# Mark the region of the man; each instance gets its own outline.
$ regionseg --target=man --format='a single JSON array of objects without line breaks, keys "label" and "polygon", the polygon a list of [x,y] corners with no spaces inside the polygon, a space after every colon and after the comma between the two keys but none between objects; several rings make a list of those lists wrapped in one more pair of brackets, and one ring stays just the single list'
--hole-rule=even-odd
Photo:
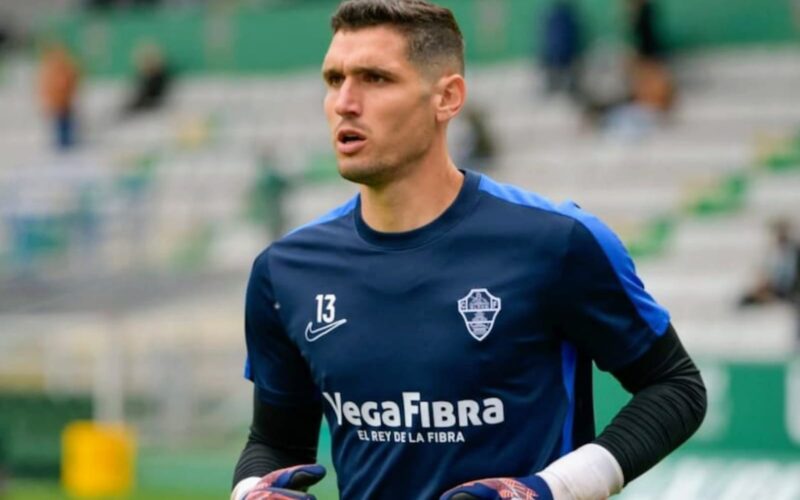
[{"label": "man", "polygon": [[771,223],[772,244],[762,266],[762,271],[757,284],[740,299],[740,306],[759,305],[777,301],[793,302],[797,300],[800,293],[800,244],[793,238],[791,221],[785,218],[780,218]]},{"label": "man", "polygon": [[[360,194],[333,212],[275,242],[255,260],[246,299],[247,376],[255,383],[254,414],[249,439],[235,470],[233,499],[314,498],[302,491],[325,473],[315,462],[321,414],[328,420],[340,495],[342,499],[604,499],[653,465],[695,432],[705,411],[705,391],[697,370],[681,346],[665,312],[644,290],[622,245],[602,223],[572,205],[560,206],[475,173],[459,171],[450,159],[445,140],[447,127],[465,103],[462,36],[451,12],[421,0],[348,0],[340,5],[332,20],[334,35],[321,69],[327,88],[324,104],[342,177],[360,184]],[[615,375],[634,396],[609,427],[595,439],[591,396],[591,360]]]},{"label": "man", "polygon": [[563,92],[573,94],[577,85],[578,61],[580,54],[580,41],[581,35],[579,19],[577,10],[572,0],[554,0],[547,8],[543,22],[539,18],[541,14],[537,13],[536,25],[541,34],[541,63],[545,78],[545,89],[548,93]]},{"label": "man", "polygon": [[168,64],[160,47],[153,42],[145,42],[136,47],[134,54],[134,62],[136,69],[135,84],[131,95],[125,103],[122,109],[123,116],[132,116],[138,113],[158,110],[162,107],[167,99],[172,84],[173,76],[172,71]]},{"label": "man", "polygon": [[80,80],[80,76],[78,68],[65,45],[57,42],[48,42],[43,51],[39,81],[40,98],[44,112],[52,122],[56,149],[60,151],[67,151],[76,144],[76,114],[74,108]]},{"label": "man", "polygon": [[795,317],[794,336],[795,340],[794,350],[800,353],[800,242],[793,235],[791,220],[781,217],[772,222],[770,229],[772,234],[772,244],[762,264],[761,272],[757,282],[743,294],[739,301],[740,307],[770,304],[776,302],[784,302],[794,309]]},{"label": "man", "polygon": [[651,0],[629,0],[628,4],[630,19],[630,23],[632,31],[636,53],[639,59],[650,61],[657,61],[663,58],[664,54],[664,49],[663,44],[657,29],[659,12],[657,6]]}]

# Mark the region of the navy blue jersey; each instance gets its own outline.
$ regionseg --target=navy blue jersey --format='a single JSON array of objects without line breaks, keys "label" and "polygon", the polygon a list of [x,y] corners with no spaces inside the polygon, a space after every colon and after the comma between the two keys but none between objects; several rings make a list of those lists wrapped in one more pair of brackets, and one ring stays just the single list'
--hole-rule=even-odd
[{"label": "navy blue jersey", "polygon": [[359,197],[269,246],[255,261],[246,302],[247,377],[254,381],[267,404],[298,405],[321,399],[332,436],[333,457],[342,499],[431,499],[462,482],[488,477],[529,475],[594,437],[591,395],[591,361],[606,371],[622,367],[638,358],[668,328],[669,314],[646,293],[621,242],[605,225],[573,204],[555,205],[540,197],[469,171],[457,199],[439,218],[424,227],[404,233],[380,233],[367,226],[361,217]]}]

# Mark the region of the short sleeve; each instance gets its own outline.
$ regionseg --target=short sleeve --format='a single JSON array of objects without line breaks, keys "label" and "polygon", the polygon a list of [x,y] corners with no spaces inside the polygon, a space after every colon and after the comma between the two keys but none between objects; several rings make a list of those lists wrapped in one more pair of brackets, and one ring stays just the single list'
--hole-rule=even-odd
[{"label": "short sleeve", "polygon": [[616,235],[597,218],[573,207],[574,220],[563,264],[562,277],[558,284],[557,325],[560,332],[580,350],[592,357],[600,368],[607,371],[622,367],[638,358],[666,331],[670,321],[668,312],[651,297],[636,273],[634,263]]},{"label": "short sleeve", "polygon": [[259,394],[265,402],[278,405],[295,405],[306,404],[318,398],[307,364],[284,330],[279,315],[279,304],[275,299],[269,271],[268,249],[255,260],[246,292],[245,315],[245,332],[247,351],[247,360],[245,366],[245,377],[254,382],[259,389]]}]

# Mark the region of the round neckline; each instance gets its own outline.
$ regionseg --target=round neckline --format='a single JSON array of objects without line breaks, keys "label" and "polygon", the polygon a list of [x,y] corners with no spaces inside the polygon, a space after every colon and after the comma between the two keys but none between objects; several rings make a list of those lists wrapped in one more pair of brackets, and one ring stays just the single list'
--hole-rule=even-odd
[{"label": "round neckline", "polygon": [[361,212],[361,195],[358,196],[354,213],[356,229],[360,237],[371,245],[394,250],[408,249],[421,246],[436,238],[457,224],[471,209],[478,198],[478,187],[481,175],[467,170],[460,170],[464,176],[464,181],[456,198],[444,212],[428,224],[409,231],[399,232],[381,232],[370,227],[363,219]]}]

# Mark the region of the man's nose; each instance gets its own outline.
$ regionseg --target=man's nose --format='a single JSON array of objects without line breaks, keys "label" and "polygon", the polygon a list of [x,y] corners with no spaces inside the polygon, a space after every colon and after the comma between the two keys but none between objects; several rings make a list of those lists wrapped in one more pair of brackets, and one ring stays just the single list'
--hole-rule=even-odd
[{"label": "man's nose", "polygon": [[339,89],[335,105],[335,112],[341,116],[359,116],[361,113],[361,104],[358,90],[351,80],[347,79]]}]

